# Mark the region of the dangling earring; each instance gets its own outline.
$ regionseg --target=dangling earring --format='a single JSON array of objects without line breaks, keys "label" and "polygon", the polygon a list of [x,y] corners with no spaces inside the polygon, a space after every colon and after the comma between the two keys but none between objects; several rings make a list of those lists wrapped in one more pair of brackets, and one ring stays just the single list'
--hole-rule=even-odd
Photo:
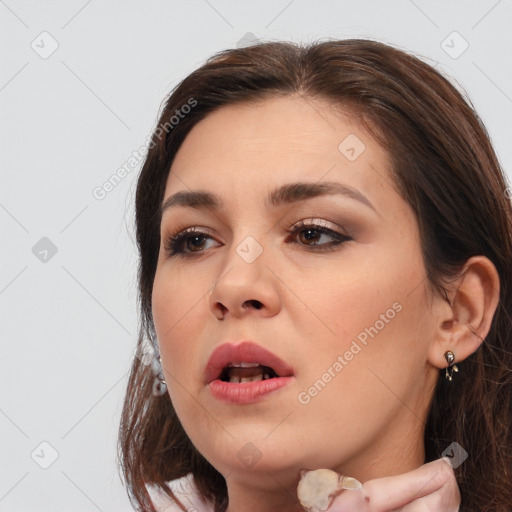
[{"label": "dangling earring", "polygon": [[157,338],[156,333],[153,322],[151,322],[149,326],[149,336],[154,352],[155,356],[151,364],[154,379],[152,388],[152,392],[153,396],[161,396],[165,394],[167,390],[167,387],[164,376],[161,357]]},{"label": "dangling earring", "polygon": [[453,352],[452,351],[449,351],[445,352],[444,356],[449,366],[446,369],[445,376],[448,381],[452,381],[453,375],[453,373],[455,373],[459,371],[457,365],[453,362],[455,362],[455,357]]},{"label": "dangling earring", "polygon": [[167,387],[164,376],[163,372],[161,356],[157,357],[158,363],[153,368],[154,373],[155,377],[153,385],[153,396],[160,396],[166,393]]}]

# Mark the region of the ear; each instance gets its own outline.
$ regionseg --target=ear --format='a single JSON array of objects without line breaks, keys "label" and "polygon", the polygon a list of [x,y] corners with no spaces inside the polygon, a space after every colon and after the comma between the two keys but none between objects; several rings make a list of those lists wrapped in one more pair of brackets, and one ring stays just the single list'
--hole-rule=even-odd
[{"label": "ear", "polygon": [[436,318],[435,335],[428,353],[428,359],[431,364],[441,369],[449,366],[443,354],[450,350],[455,354],[455,363],[464,360],[477,350],[489,332],[494,314],[499,301],[500,282],[498,273],[493,263],[487,258],[483,256],[475,256],[468,259],[462,270],[459,278],[449,286],[448,292],[449,304],[440,296],[435,299],[438,303]]}]

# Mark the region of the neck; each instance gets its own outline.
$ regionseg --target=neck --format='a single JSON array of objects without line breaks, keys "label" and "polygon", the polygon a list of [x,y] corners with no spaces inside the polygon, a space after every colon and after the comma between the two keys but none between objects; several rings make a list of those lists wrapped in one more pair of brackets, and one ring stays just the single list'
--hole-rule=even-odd
[{"label": "neck", "polygon": [[263,475],[259,475],[258,481],[259,485],[255,486],[248,486],[246,482],[232,479],[227,481],[229,501],[227,512],[303,512],[304,509],[299,504],[296,493],[296,486],[295,482],[291,485],[285,487],[281,485],[278,479],[272,473],[267,473]]}]

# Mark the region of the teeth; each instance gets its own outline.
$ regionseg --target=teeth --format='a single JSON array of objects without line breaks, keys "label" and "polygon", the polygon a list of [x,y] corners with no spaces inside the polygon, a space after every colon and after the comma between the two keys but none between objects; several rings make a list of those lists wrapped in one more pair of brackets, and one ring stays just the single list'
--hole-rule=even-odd
[{"label": "teeth", "polygon": [[240,383],[247,382],[253,382],[263,380],[263,376],[257,376],[253,377],[240,378]]},{"label": "teeth", "polygon": [[263,366],[258,363],[236,362],[232,362],[227,365],[227,370],[222,374],[224,375],[223,380],[232,383],[255,382],[272,378],[277,376],[270,368]]},{"label": "teeth", "polygon": [[229,380],[230,383],[235,383],[254,382],[264,380],[264,378],[269,378],[267,373],[266,376],[260,374],[252,377],[247,377],[231,376]]},{"label": "teeth", "polygon": [[246,362],[240,362],[234,363],[236,362],[230,362],[228,366],[231,367],[235,367],[250,368],[260,366],[260,364],[256,362],[250,362],[252,363]]}]

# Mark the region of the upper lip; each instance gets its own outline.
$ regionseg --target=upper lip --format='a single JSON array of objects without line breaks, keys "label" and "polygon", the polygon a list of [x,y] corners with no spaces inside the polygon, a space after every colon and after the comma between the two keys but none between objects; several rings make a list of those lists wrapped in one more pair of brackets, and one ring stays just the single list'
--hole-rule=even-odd
[{"label": "upper lip", "polygon": [[204,373],[204,379],[205,383],[209,383],[218,378],[230,362],[238,363],[243,362],[256,362],[263,366],[267,366],[273,369],[277,375],[281,377],[293,375],[293,368],[287,364],[276,355],[264,348],[251,341],[243,341],[239,343],[225,343],[214,349],[207,363]]}]

